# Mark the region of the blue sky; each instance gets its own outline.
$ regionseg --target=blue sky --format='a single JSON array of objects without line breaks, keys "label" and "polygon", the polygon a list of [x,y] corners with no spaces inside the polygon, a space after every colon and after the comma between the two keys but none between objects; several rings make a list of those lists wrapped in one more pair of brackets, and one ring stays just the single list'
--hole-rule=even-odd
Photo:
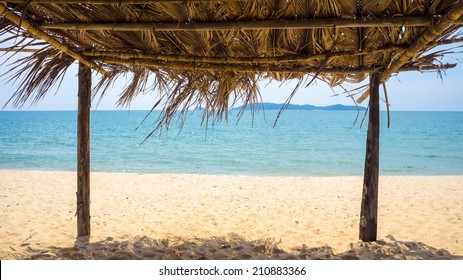
[{"label": "blue sky", "polygon": [[[422,73],[418,72],[407,72],[392,77],[386,83],[391,110],[402,111],[463,111],[463,65],[458,65],[457,68],[447,70],[442,81],[435,72]],[[51,91],[44,100],[34,106],[27,104],[20,110],[77,110],[77,67],[75,63],[69,70],[60,89]],[[291,103],[296,104],[310,104],[320,106],[338,104],[353,105],[353,101],[343,95],[334,97],[333,91],[323,82],[317,82],[317,84],[306,88],[302,86],[293,99]],[[284,103],[294,87],[295,82],[291,82],[281,85],[275,82],[269,83],[265,82],[261,84],[261,92],[264,102]],[[111,110],[118,109],[115,105],[119,94],[127,81],[121,79],[106,94],[98,105],[94,102],[93,109],[104,110]],[[137,110],[150,109],[156,99],[156,91],[134,100],[130,107],[131,110]],[[7,79],[3,76],[0,80],[0,104],[2,107],[15,90],[15,85],[5,84]],[[463,60],[463,55],[459,54],[449,61]],[[0,75],[7,71],[6,67],[0,65]],[[14,110],[13,106],[7,105],[4,110]],[[94,85],[100,77],[94,75]],[[338,87],[335,92],[342,92]],[[367,106],[367,101],[360,105]]]}]

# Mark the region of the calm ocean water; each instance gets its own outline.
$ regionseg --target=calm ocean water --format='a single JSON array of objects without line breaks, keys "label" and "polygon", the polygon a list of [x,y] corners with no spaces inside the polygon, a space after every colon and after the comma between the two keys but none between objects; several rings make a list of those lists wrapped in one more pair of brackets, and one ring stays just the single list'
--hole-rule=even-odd
[{"label": "calm ocean water", "polygon": [[[156,115],[148,119],[139,130],[135,129],[148,111],[91,111],[91,170],[96,171],[150,173],[188,173],[254,175],[315,175],[319,176],[342,175],[362,175],[365,150],[366,124],[359,130],[359,122],[351,129],[357,112],[349,111],[285,111],[275,127],[272,126],[278,111],[268,111],[257,113],[253,121],[248,111],[237,125],[234,113],[227,123],[219,123],[207,129],[200,125],[199,114],[195,114],[187,120],[181,132],[174,125],[166,135],[150,137],[144,144],[140,145],[153,128]],[[380,145],[380,173],[384,175],[463,175],[463,112],[391,112],[392,128],[386,128],[386,114],[382,112],[382,125]],[[66,111],[35,112],[29,111],[13,112],[0,111],[0,169],[43,170],[76,170],[76,112]]]}]

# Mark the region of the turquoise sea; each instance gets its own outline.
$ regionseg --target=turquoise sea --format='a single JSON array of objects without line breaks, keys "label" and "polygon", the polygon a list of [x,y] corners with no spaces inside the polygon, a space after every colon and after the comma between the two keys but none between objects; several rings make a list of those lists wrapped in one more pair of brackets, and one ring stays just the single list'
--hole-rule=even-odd
[{"label": "turquoise sea", "polygon": [[[357,111],[285,111],[275,127],[273,126],[277,111],[258,112],[253,119],[248,111],[237,124],[236,113],[232,113],[227,123],[218,123],[212,126],[201,125],[200,113],[196,112],[185,121],[182,131],[174,124],[167,134],[150,137],[145,143],[141,144],[154,127],[157,111],[137,130],[135,129],[146,115],[148,111],[91,111],[91,170],[96,171],[150,173],[199,173],[203,174],[309,176],[363,175],[367,123],[360,129],[361,111],[358,123],[354,124]],[[463,112],[391,112],[391,127],[386,129],[387,115],[382,111],[380,149],[380,173],[384,175],[463,175]],[[76,111],[0,111],[0,169],[41,170],[63,170],[74,171],[76,167]]]}]

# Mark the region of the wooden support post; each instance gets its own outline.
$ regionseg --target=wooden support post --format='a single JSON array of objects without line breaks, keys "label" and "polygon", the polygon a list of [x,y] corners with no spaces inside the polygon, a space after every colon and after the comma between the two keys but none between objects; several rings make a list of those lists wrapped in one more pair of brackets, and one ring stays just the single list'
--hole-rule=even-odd
[{"label": "wooden support post", "polygon": [[77,131],[77,213],[77,236],[83,236],[90,235],[90,128],[89,130],[90,118],[91,92],[91,69],[82,63],[79,63],[78,78],[79,83],[78,88],[78,108]]},{"label": "wooden support post", "polygon": [[378,73],[374,73],[370,75],[370,89],[369,112],[369,120],[366,145],[366,151],[364,172],[364,176],[360,220],[360,224],[359,239],[365,242],[376,241],[377,239],[377,220],[378,198],[379,161],[379,131],[380,127],[379,120],[379,86],[380,82]]}]

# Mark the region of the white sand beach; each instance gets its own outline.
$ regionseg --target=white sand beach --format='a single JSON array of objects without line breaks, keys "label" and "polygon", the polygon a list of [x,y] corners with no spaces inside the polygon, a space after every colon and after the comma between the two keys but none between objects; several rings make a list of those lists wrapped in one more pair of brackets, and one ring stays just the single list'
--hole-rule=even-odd
[{"label": "white sand beach", "polygon": [[91,173],[91,237],[88,244],[83,239],[76,240],[76,174],[72,172],[50,171],[14,171],[0,170],[0,259],[294,259],[298,258],[323,259],[327,258],[342,259],[444,259],[461,258],[463,252],[463,176],[380,177],[378,242],[366,244],[358,241],[358,229],[362,184],[362,177],[260,177],[205,175]]}]

